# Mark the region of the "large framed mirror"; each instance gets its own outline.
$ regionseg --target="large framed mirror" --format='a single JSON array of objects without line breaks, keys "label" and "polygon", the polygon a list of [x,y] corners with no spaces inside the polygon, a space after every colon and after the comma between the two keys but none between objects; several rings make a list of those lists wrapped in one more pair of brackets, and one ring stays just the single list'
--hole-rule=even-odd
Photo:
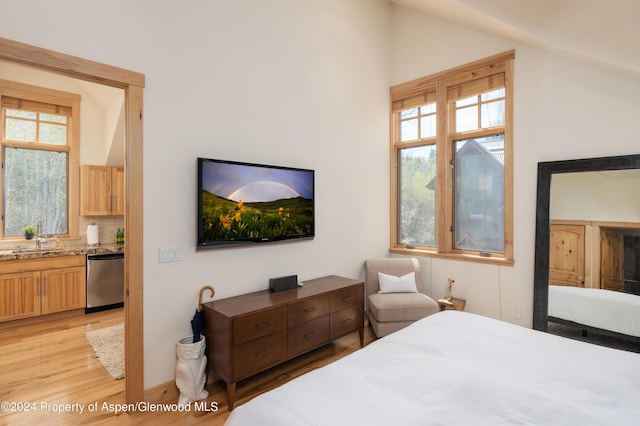
[{"label": "large framed mirror", "polygon": [[[550,332],[549,326],[557,323],[578,326],[586,337],[587,330],[600,332],[627,339],[636,344],[640,342],[640,235],[640,154],[546,162],[538,163],[533,322],[533,329]],[[613,297],[612,309],[618,317],[612,320],[630,325],[632,330],[606,326],[601,321],[607,308],[603,297]],[[631,306],[623,319],[620,316],[630,302]],[[572,312],[567,320],[560,310]],[[638,315],[632,314],[634,308]]]}]

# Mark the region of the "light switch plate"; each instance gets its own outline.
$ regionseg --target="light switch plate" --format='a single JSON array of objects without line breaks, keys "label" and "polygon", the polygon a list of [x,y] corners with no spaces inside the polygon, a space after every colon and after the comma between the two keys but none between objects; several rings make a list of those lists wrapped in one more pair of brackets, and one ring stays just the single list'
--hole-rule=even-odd
[{"label": "light switch plate", "polygon": [[182,261],[183,257],[182,248],[180,247],[163,247],[159,249],[159,262],[162,263]]}]

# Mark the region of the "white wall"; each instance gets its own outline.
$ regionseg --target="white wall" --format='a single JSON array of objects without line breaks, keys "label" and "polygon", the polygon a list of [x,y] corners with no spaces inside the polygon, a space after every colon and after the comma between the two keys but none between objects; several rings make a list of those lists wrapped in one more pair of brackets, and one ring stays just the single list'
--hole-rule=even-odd
[{"label": "white wall", "polygon": [[[8,62],[0,61],[0,79],[6,80],[73,93],[81,96],[80,113],[80,163],[104,165],[107,158],[107,148],[110,144],[114,134],[115,122],[108,121],[109,109],[117,108],[119,112],[124,102],[124,90],[110,87],[97,85]],[[125,163],[121,162],[117,165],[121,166]],[[4,35],[0,31],[0,36]]]},{"label": "white wall", "polygon": [[391,85],[397,84],[515,48],[514,153],[514,267],[503,267],[436,259],[421,259],[424,277],[432,297],[439,298],[446,294],[447,277],[455,279],[453,295],[467,299],[466,310],[528,326],[532,323],[534,247],[535,241],[535,209],[537,162],[546,161],[638,153],[637,118],[640,113],[640,82],[633,80],[572,60],[416,13],[395,5],[392,9],[392,54]]},{"label": "white wall", "polygon": [[[303,280],[329,274],[363,277],[363,262],[366,257],[386,256],[389,232],[388,99],[389,77],[389,5],[386,0],[282,0],[190,1],[110,1],[107,9],[92,2],[62,0],[56,3],[0,0],[0,36],[146,74],[144,97],[144,305],[145,389],[175,378],[175,341],[191,332],[189,322],[195,310],[201,285],[214,285],[217,299],[267,288],[269,277],[295,273]],[[309,168],[316,170],[316,239],[309,241],[254,247],[196,252],[196,160],[198,156]],[[183,262],[159,264],[159,248],[168,246],[183,248]]]},{"label": "white wall", "polygon": [[[388,127],[388,5],[383,1],[289,1],[198,2],[199,7],[176,17],[172,9],[158,19],[176,26],[178,31],[154,41],[164,47],[139,68],[148,75],[145,93],[145,323],[154,325],[145,327],[145,386],[173,379],[175,340],[189,332],[189,320],[193,315],[201,285],[214,285],[218,299],[267,288],[269,277],[296,274],[302,280],[332,274],[356,277],[363,275],[362,264],[367,256],[385,256],[388,231],[388,163],[386,159]],[[264,246],[195,252],[195,160],[197,156],[316,169],[316,236],[315,240]],[[176,264],[158,264],[158,248],[175,245],[184,248],[184,261]],[[196,14],[207,16],[202,22],[192,22]],[[156,31],[164,32],[163,24]]]},{"label": "white wall", "polygon": [[640,174],[635,170],[627,170],[614,173],[586,172],[557,174],[552,177],[550,205],[550,219],[555,220],[579,220],[609,222],[640,222]]}]

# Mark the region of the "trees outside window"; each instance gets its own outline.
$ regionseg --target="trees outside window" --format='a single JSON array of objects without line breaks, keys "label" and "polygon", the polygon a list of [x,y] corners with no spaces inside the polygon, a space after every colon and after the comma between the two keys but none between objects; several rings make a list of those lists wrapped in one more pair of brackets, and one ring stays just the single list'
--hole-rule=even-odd
[{"label": "trees outside window", "polygon": [[513,263],[512,226],[512,81],[514,52],[510,51],[496,56],[392,87],[391,92],[392,202],[391,251],[431,256],[460,257],[483,262]]},{"label": "trees outside window", "polygon": [[0,81],[0,88],[2,111],[1,129],[2,183],[2,238],[20,238],[23,234],[22,228],[28,225],[34,226],[42,218],[43,234],[68,236],[72,234],[73,224],[77,224],[77,196],[69,189],[77,187],[78,154],[77,149],[77,126],[73,126],[79,104],[79,95],[59,96],[62,92],[56,92],[54,97],[51,92],[12,82]]}]

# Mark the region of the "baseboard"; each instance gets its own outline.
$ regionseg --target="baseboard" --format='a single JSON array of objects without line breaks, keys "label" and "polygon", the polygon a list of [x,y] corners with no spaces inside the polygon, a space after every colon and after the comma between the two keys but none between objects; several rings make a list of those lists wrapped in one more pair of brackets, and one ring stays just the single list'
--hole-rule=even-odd
[{"label": "baseboard", "polygon": [[77,309],[44,315],[12,320],[0,322],[0,331],[15,328],[46,322],[60,319],[70,317],[84,315],[84,308]]},{"label": "baseboard", "polygon": [[[148,402],[156,403],[173,402],[178,402],[180,392],[176,385],[175,381],[169,381],[148,389],[145,389],[144,394],[144,400]],[[220,379],[217,374],[210,372],[207,376],[207,384],[212,383]]]},{"label": "baseboard", "polygon": [[148,402],[156,403],[167,402],[177,402],[179,395],[179,391],[174,381],[170,381],[145,390],[144,393],[144,400]]}]

